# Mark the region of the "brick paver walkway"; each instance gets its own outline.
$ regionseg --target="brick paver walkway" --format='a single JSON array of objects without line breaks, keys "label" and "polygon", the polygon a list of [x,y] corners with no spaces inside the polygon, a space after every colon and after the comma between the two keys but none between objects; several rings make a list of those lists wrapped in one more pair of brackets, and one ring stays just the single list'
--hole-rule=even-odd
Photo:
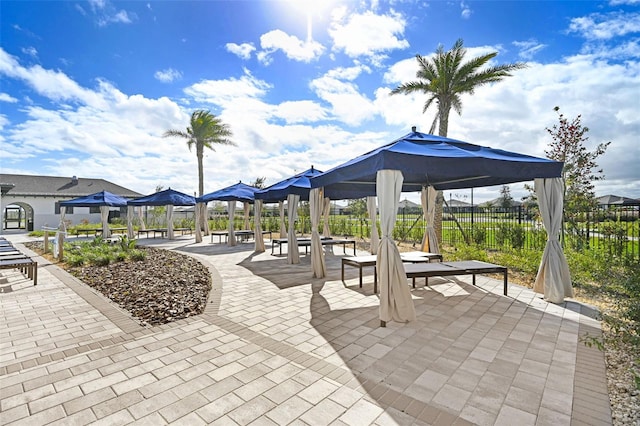
[{"label": "brick paver walkway", "polygon": [[389,323],[386,328],[379,327],[377,296],[373,294],[372,275],[366,276],[364,288],[358,288],[357,270],[348,267],[346,284],[340,280],[340,257],[327,254],[328,278],[313,280],[308,257],[303,257],[300,265],[288,265],[286,258],[254,253],[251,243],[233,247],[205,242],[194,245],[192,237],[180,237],[174,241],[148,239],[141,242],[192,254],[210,268],[214,284],[205,314],[159,327],[144,328],[114,305],[46,260],[39,268],[39,285],[35,287],[17,272],[5,272],[0,295],[0,424],[104,424],[345,425],[448,425],[475,424],[532,425],[611,425],[603,354],[596,349],[587,347],[578,340],[586,333],[597,336],[601,330],[590,309],[572,301],[560,306],[546,303],[528,289],[510,284],[508,297],[502,296],[502,280],[478,276],[477,287],[470,286],[470,278],[431,279],[429,289],[419,283],[412,291],[418,319],[410,324]]}]

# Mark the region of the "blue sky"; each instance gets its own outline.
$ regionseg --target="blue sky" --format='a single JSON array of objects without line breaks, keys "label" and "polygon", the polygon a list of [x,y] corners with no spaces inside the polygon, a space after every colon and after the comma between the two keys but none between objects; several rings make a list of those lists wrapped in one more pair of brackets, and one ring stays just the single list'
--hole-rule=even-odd
[{"label": "blue sky", "polygon": [[[407,133],[413,125],[427,133],[436,110],[421,114],[425,96],[388,96],[391,89],[416,77],[416,54],[431,55],[441,43],[447,50],[461,37],[470,57],[497,51],[496,63],[524,61],[529,66],[500,83],[479,88],[473,96],[464,96],[462,115],[451,113],[448,137],[542,157],[550,139],[545,129],[557,123],[556,104],[570,119],[581,113],[584,126],[590,127],[588,149],[607,141],[613,142],[599,162],[607,179],[596,184],[597,195],[614,194],[640,198],[640,4],[639,0],[587,1],[326,1],[2,1],[0,7],[0,135],[2,172],[103,178],[147,195],[160,185],[189,193],[197,191],[196,157],[183,140],[162,138],[165,129],[186,129],[191,111],[209,109],[231,127],[237,147],[219,147],[205,154],[205,193],[241,181],[248,183],[264,176],[268,185],[312,166],[324,171]],[[475,202],[498,197],[500,188],[475,189]],[[511,185],[514,197],[524,195],[523,184]],[[469,191],[455,191],[454,198],[468,198]]]}]

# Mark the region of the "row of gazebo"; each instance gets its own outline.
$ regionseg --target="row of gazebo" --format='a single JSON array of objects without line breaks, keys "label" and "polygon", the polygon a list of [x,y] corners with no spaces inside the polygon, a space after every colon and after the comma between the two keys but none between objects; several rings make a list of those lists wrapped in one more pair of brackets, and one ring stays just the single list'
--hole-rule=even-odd
[{"label": "row of gazebo", "polygon": [[[289,223],[287,234],[287,262],[299,264],[299,253],[295,231],[296,207],[300,200],[309,200],[311,223],[311,264],[314,278],[326,277],[326,266],[319,233],[320,218],[327,212],[329,200],[367,198],[368,213],[372,219],[376,217],[376,199],[379,208],[381,235],[378,242],[376,221],[372,220],[372,236],[371,253],[377,253],[377,270],[380,287],[380,321],[410,321],[416,317],[402,262],[392,234],[401,192],[421,192],[421,202],[427,224],[423,245],[423,251],[439,252],[433,225],[436,191],[498,185],[534,180],[543,223],[548,234],[548,241],[544,251],[534,289],[551,302],[559,303],[573,294],[568,267],[558,238],[562,216],[563,196],[563,184],[561,178],[563,163],[551,160],[472,144],[465,142],[417,132],[414,126],[411,132],[403,137],[333,168],[323,173],[313,168],[261,190],[240,183],[197,198],[170,190],[127,201],[129,232],[133,232],[131,221],[134,206],[167,205],[168,238],[172,238],[171,227],[171,206],[196,205],[196,242],[202,241],[202,231],[199,225],[205,204],[212,200],[229,201],[229,216],[234,218],[236,201],[254,204],[255,251],[264,251],[260,220],[263,203],[279,202],[281,223],[284,224],[284,200],[287,202]],[[235,244],[233,220],[229,220],[228,244]],[[71,205],[74,200],[62,202],[60,206]]]}]

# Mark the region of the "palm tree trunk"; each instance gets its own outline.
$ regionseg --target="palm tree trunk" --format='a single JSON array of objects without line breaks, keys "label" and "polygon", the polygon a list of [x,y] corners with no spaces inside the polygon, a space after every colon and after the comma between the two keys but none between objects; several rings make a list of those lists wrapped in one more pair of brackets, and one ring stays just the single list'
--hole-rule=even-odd
[{"label": "palm tree trunk", "polygon": [[[437,237],[438,246],[442,248],[442,233],[443,205],[444,196],[442,191],[440,190],[437,192],[434,221],[434,226]],[[439,105],[439,135],[443,137],[447,137],[448,129],[448,121],[451,105],[446,103]]]},{"label": "palm tree trunk", "polygon": [[[204,194],[204,184],[203,161],[203,150],[204,148],[202,144],[197,144],[196,149],[197,160],[198,166],[198,193],[200,197]],[[206,216],[206,206],[207,205],[203,204],[203,208],[200,215],[200,223],[195,225],[200,227],[201,231],[205,231],[205,235],[208,235],[208,227],[205,226],[207,220]]]}]

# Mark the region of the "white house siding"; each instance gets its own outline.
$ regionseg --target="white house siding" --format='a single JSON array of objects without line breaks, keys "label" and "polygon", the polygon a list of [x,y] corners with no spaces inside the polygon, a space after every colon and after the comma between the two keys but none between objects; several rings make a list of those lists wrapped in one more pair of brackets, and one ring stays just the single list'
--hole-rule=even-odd
[{"label": "white house siding", "polygon": [[[0,198],[0,210],[2,213],[2,227],[4,227],[4,216],[6,207],[12,205],[17,205],[17,203],[27,204],[32,207],[34,214],[34,230],[41,230],[44,226],[51,227],[58,227],[61,215],[55,213],[55,206],[56,202],[70,199],[72,198],[36,197],[13,197],[8,194]],[[90,207],[74,207],[74,214],[66,214],[65,219],[73,225],[79,224],[85,219],[92,223],[101,223],[101,218],[99,213],[89,214]]]}]

